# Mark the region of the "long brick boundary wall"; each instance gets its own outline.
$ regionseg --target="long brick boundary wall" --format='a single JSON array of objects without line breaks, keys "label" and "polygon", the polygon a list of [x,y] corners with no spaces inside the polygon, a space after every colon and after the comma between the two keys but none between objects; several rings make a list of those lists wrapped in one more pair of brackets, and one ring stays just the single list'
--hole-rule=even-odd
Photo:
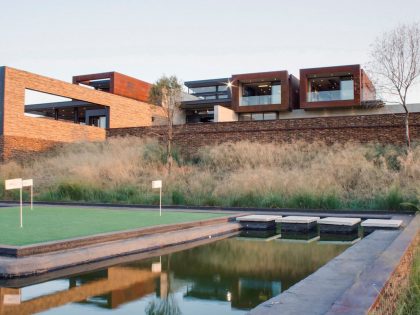
[{"label": "long brick boundary wall", "polygon": [[[404,114],[381,114],[379,115],[365,115],[287,119],[268,121],[236,122],[189,124],[175,127],[175,143],[186,150],[193,150],[202,146],[230,142],[235,142],[244,140],[262,142],[289,142],[294,140],[313,141],[324,141],[328,143],[353,141],[360,142],[375,142],[387,144],[405,144]],[[159,126],[151,127],[117,128],[107,129],[107,137],[127,136],[146,137],[158,137],[163,140],[165,136],[165,127]],[[412,113],[410,117],[410,129],[412,141],[420,141],[420,113]]]}]

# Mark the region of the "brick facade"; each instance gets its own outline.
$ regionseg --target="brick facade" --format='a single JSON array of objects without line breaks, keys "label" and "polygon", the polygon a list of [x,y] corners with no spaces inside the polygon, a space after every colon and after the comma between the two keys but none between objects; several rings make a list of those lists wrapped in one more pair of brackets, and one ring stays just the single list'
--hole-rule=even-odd
[{"label": "brick facade", "polygon": [[15,157],[22,158],[26,158],[30,157],[33,153],[46,151],[51,149],[62,144],[64,142],[51,141],[25,137],[7,136],[0,136],[0,152],[2,152],[3,158],[7,159]]},{"label": "brick facade", "polygon": [[[229,142],[233,142],[245,140],[260,142],[280,142],[297,140],[310,141],[322,140],[328,143],[354,141],[361,142],[373,142],[397,144],[403,144],[405,139],[404,114],[382,114],[380,115],[367,115],[332,117],[303,118],[297,119],[285,119],[269,121],[234,122],[195,124],[176,126],[175,141],[182,148],[192,151],[201,146]],[[155,126],[144,128],[122,128],[110,129],[106,132],[108,137],[123,136],[154,137],[158,135],[164,138],[165,132],[163,127]],[[420,141],[420,113],[410,114],[412,141]]]},{"label": "brick facade", "polygon": [[0,67],[0,73],[3,84],[2,95],[3,103],[0,99],[0,118],[2,118],[0,133],[2,137],[2,149],[0,153],[0,158],[9,158],[13,156],[12,152],[21,152],[24,147],[27,152],[40,151],[58,143],[82,141],[102,141],[106,139],[106,131],[99,127],[76,124],[68,121],[56,120],[48,118],[39,118],[29,117],[24,114],[25,96],[25,89],[37,91],[92,103],[108,107],[110,112],[110,128],[141,126],[152,126],[152,117],[162,115],[161,108],[150,104],[108,93],[94,90],[84,87],[7,67]]}]

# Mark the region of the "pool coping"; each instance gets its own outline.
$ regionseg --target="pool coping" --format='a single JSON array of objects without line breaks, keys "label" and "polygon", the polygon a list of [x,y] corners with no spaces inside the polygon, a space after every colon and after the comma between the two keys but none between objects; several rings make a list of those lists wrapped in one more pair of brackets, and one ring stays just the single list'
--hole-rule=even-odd
[{"label": "pool coping", "polygon": [[[305,213],[311,214],[312,213],[333,214],[341,215],[350,214],[367,217],[371,216],[380,218],[382,216],[386,218],[393,215],[405,215],[414,214],[415,210],[364,210],[342,209],[328,209],[310,208],[306,209],[292,208],[269,208],[247,207],[210,206],[169,205],[164,205],[165,210],[176,211],[225,211],[234,212],[238,211],[243,212],[251,212],[260,214],[265,212],[284,213],[286,214],[293,213],[301,215]],[[93,207],[91,208],[100,207],[119,209],[131,209],[136,210],[159,209],[159,205],[129,204],[120,203],[80,202],[74,202],[58,201],[54,202],[42,201],[33,201],[34,205],[61,206],[70,206]],[[12,200],[0,200],[0,207],[14,206],[18,206],[19,202]],[[29,204],[28,202],[24,202],[25,206]]]},{"label": "pool coping", "polygon": [[[352,246],[307,277],[280,294],[261,304],[249,311],[249,315],[300,314],[309,314],[347,315],[366,314],[377,301],[386,285],[411,245],[414,241],[419,230],[420,220],[420,215],[414,215],[402,230],[378,230],[372,233],[353,246]],[[326,285],[320,287],[320,281]],[[358,254],[358,257],[350,254]]]},{"label": "pool coping", "polygon": [[29,277],[79,266],[83,267],[93,263],[102,262],[108,263],[111,259],[136,254],[150,252],[179,245],[191,243],[230,234],[239,231],[241,226],[234,222],[226,222],[221,223],[195,227],[155,234],[144,235],[136,238],[122,239],[104,243],[93,244],[81,247],[71,249],[56,251],[45,254],[17,257],[0,256],[0,280]]},{"label": "pool coping", "polygon": [[74,248],[126,239],[135,238],[148,235],[182,230],[194,227],[205,226],[224,223],[234,221],[241,213],[232,214],[227,212],[225,216],[208,219],[171,224],[158,225],[147,227],[101,233],[97,234],[54,241],[49,241],[26,245],[8,245],[0,244],[0,256],[21,257],[49,253],[62,250],[74,249]]},{"label": "pool coping", "polygon": [[235,231],[228,233],[224,233],[217,235],[213,235],[212,238],[206,237],[195,241],[182,243],[160,248],[145,251],[130,253],[126,255],[120,255],[106,259],[103,259],[91,262],[87,264],[79,264],[56,269],[23,277],[18,277],[0,278],[0,286],[3,286],[13,288],[20,288],[24,286],[32,285],[56,279],[62,277],[66,277],[74,275],[87,273],[117,265],[124,264],[166,255],[174,253],[179,251],[186,250],[211,243],[238,235],[239,231]]}]

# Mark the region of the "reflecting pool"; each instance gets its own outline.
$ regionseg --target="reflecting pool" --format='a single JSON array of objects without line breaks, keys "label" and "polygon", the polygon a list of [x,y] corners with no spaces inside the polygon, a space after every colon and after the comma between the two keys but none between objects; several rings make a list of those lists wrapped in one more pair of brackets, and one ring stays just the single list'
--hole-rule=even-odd
[{"label": "reflecting pool", "polygon": [[216,241],[203,245],[147,259],[137,260],[127,257],[125,262],[90,271],[71,273],[50,279],[30,278],[13,281],[1,280],[0,285],[0,314],[30,314],[34,313],[53,314],[171,314],[176,315],[185,314],[204,315],[241,314],[287,289],[313,272],[346,249],[350,245],[346,243],[323,242],[312,235],[290,241],[291,237],[283,238],[276,233],[256,235],[252,233],[245,233],[238,236]]}]

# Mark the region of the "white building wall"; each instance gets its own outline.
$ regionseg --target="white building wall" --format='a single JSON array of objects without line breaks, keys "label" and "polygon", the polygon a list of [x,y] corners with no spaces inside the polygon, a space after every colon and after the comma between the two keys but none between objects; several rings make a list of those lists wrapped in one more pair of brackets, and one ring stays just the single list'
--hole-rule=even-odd
[{"label": "white building wall", "polygon": [[218,105],[217,105],[215,106],[214,107],[214,122],[227,122],[238,121],[238,115],[232,110],[222,106]]}]

